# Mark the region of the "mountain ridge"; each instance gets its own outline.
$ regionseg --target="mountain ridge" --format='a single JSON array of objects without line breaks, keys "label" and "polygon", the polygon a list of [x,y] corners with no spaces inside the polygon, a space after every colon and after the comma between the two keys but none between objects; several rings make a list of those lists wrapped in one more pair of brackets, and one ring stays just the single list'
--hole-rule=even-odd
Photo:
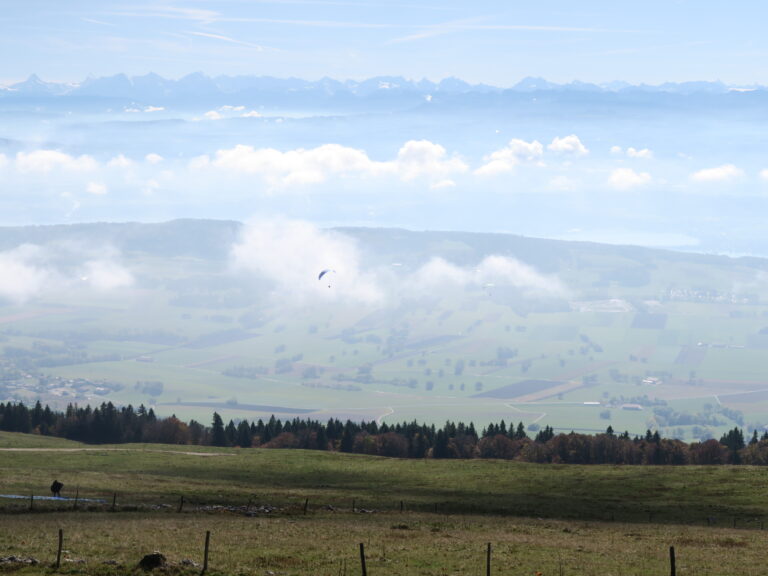
[{"label": "mountain ridge", "polygon": [[525,93],[552,92],[556,93],[569,92],[619,93],[634,92],[684,94],[727,94],[733,92],[766,92],[768,87],[759,85],[745,86],[729,85],[716,81],[666,82],[658,85],[634,84],[619,81],[597,84],[575,80],[568,83],[554,83],[542,78],[527,77],[508,87],[469,83],[459,78],[449,77],[436,82],[425,79],[415,80],[397,76],[378,76],[360,80],[342,80],[326,77],[314,81],[290,77],[286,78],[252,75],[228,76],[209,76],[200,72],[195,72],[174,80],[153,73],[137,76],[129,76],[123,73],[102,77],[90,77],[75,83],[45,81],[35,74],[31,74],[26,80],[0,87],[0,97],[117,97],[167,99],[182,99],[194,96],[229,96],[270,93],[310,93],[327,97],[349,96],[363,98],[384,94],[414,94],[424,96],[439,94],[493,93],[516,92]]}]

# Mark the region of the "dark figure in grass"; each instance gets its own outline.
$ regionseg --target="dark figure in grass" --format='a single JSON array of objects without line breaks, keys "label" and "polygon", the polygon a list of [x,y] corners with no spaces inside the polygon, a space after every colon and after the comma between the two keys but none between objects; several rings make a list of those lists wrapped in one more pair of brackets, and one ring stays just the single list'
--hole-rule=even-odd
[{"label": "dark figure in grass", "polygon": [[60,482],[58,480],[54,480],[50,488],[52,493],[54,497],[61,497],[61,496],[60,492],[64,485]]}]

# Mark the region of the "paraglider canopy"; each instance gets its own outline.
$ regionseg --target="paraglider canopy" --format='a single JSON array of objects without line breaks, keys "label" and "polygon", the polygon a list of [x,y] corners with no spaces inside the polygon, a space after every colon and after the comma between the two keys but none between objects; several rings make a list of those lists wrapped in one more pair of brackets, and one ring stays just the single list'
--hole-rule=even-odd
[{"label": "paraglider canopy", "polygon": [[[322,280],[324,276],[331,274],[335,274],[335,270],[331,269],[324,269],[319,273],[318,278],[318,280]],[[330,280],[330,278],[327,278],[329,288],[331,287]]]}]

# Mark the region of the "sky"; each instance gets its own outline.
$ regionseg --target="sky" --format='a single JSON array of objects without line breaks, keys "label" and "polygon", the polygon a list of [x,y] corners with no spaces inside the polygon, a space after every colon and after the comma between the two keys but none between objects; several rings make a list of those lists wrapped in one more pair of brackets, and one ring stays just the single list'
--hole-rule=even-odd
[{"label": "sky", "polygon": [[122,72],[132,76],[153,72],[174,79],[196,71],[212,75],[268,75],[280,77],[359,79],[388,74],[435,80],[450,77],[507,87],[527,76],[540,76],[554,82],[580,81],[601,83],[619,80],[636,84],[707,80],[739,85],[768,84],[768,38],[763,28],[768,16],[768,5],[757,1],[653,0],[642,2],[547,0],[532,2],[441,0],[358,0],[190,0],[142,2],[104,2],[100,0],[32,0],[4,3],[0,23],[0,51],[5,55],[0,83],[7,84],[22,80],[34,72],[47,81],[78,82],[89,76],[107,76]]},{"label": "sky", "polygon": [[[191,112],[151,101],[87,110],[44,109],[32,102],[21,115],[12,99],[0,100],[0,226],[99,221],[162,221],[180,217],[238,219],[274,217],[325,226],[381,226],[428,230],[470,230],[768,256],[762,216],[768,209],[768,139],[760,102],[741,92],[721,98],[728,108],[708,100],[625,102],[560,106],[557,102],[522,101],[494,110],[468,99],[461,110],[428,98],[406,113],[388,116],[371,109],[333,116],[266,109],[255,100],[206,102]],[[202,0],[127,2],[32,0],[6,3],[0,16],[0,50],[4,55],[0,85],[9,85],[35,74],[50,82],[80,82],[87,78],[155,73],[174,80],[190,74],[356,79],[387,75],[436,81],[450,77],[507,88],[532,75],[557,83],[622,81],[632,84],[718,80],[735,87],[768,86],[767,3],[671,0],[628,3],[558,0],[531,2],[488,1]]]}]

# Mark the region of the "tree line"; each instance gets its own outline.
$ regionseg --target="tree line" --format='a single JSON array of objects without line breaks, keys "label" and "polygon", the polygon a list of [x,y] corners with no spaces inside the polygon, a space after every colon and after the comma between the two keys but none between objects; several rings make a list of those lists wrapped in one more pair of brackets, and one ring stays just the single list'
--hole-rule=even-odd
[{"label": "tree line", "polygon": [[273,416],[266,421],[230,420],[226,425],[218,413],[214,412],[210,426],[194,421],[184,422],[173,416],[158,419],[151,407],[114,406],[110,401],[95,407],[71,404],[63,411],[55,411],[37,401],[31,409],[22,403],[0,403],[0,430],[54,436],[89,443],[155,443],[249,448],[253,447],[324,450],[403,458],[496,458],[542,463],[611,464],[648,465],[725,464],[768,465],[768,432],[759,437],[757,431],[746,441],[742,430],[736,427],[720,438],[688,443],[676,439],[662,438],[658,432],[647,431],[645,435],[616,434],[610,426],[601,434],[557,433],[549,425],[539,430],[532,439],[522,424],[492,423],[478,431],[473,423],[447,422],[441,427],[414,422],[388,423],[342,421],[332,418],[326,422],[297,418],[281,420]]}]

